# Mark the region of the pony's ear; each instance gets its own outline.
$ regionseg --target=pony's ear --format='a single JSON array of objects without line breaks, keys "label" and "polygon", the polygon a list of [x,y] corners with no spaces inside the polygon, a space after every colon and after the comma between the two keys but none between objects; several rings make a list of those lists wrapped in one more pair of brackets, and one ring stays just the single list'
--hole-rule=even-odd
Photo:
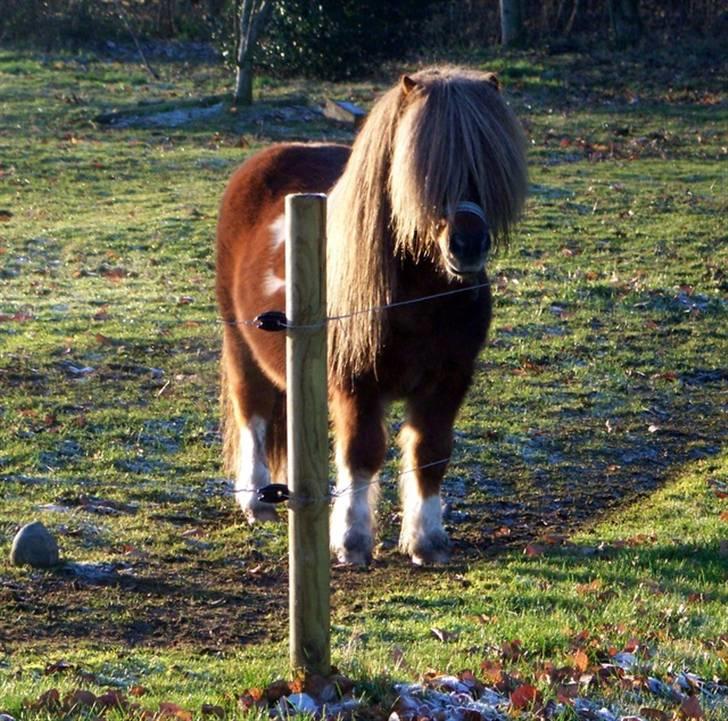
[{"label": "pony's ear", "polygon": [[405,74],[401,76],[400,83],[403,95],[406,96],[411,92],[418,87],[418,83],[414,79],[408,75]]},{"label": "pony's ear", "polygon": [[501,91],[501,85],[500,81],[498,77],[495,73],[490,72],[486,74],[486,79],[497,91]]}]

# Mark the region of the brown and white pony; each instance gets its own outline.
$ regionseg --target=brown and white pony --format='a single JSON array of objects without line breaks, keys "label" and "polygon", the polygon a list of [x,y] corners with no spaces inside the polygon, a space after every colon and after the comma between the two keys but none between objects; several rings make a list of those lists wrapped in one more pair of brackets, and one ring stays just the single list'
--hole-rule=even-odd
[{"label": "brown and white pony", "polygon": [[[407,418],[401,434],[403,516],[399,548],[417,564],[447,560],[450,544],[442,525],[440,485],[451,454],[454,421],[472,378],[475,360],[485,340],[491,314],[491,296],[484,269],[491,245],[505,240],[523,205],[528,184],[522,128],[502,97],[494,74],[448,67],[434,67],[405,77],[376,103],[352,148],[331,144],[278,144],[251,157],[233,174],[221,203],[217,235],[217,296],[224,327],[222,361],[225,462],[236,479],[237,496],[250,521],[274,519],[275,507],[262,502],[248,489],[266,486],[283,471],[285,458],[285,334],[267,333],[240,322],[268,310],[284,310],[284,196],[296,192],[328,192],[328,315],[355,315],[329,324],[330,405],[335,437],[338,490],[331,515],[331,549],[342,563],[366,564],[371,560],[376,479],[385,457],[387,439],[383,418],[390,401],[403,399]],[[458,289],[468,290],[432,300],[368,312],[372,308]]]}]

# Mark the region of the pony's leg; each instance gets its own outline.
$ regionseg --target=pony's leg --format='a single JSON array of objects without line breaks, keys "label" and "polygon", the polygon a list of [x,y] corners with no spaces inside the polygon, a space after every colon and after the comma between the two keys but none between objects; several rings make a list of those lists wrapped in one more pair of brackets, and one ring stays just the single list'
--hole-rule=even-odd
[{"label": "pony's leg", "polygon": [[441,394],[410,399],[407,408],[407,422],[399,436],[402,449],[402,472],[400,478],[400,489],[402,501],[402,524],[399,545],[402,552],[408,554],[416,565],[447,562],[450,555],[450,542],[442,524],[442,511],[440,495],[440,486],[452,451],[453,441],[453,423],[465,389],[461,393]]},{"label": "pony's leg", "polygon": [[277,391],[258,366],[239,329],[233,326],[225,326],[224,331],[222,360],[223,428],[226,470],[235,477],[235,496],[249,522],[277,520],[278,516],[274,505],[260,502],[255,491],[271,483],[266,454],[266,436],[269,431]]},{"label": "pony's leg", "polygon": [[384,460],[386,448],[386,434],[383,423],[383,407],[377,392],[355,394],[336,391],[332,397],[332,412],[336,441],[337,484],[330,525],[330,547],[340,563],[366,565],[371,561],[373,545],[373,511],[378,493],[377,474]]}]

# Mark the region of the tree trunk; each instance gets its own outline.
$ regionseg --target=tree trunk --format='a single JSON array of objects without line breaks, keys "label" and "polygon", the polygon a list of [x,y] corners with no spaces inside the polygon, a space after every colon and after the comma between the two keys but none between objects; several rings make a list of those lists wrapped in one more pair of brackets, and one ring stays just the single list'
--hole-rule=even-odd
[{"label": "tree trunk", "polygon": [[248,105],[252,104],[252,96],[253,70],[252,61],[247,59],[237,62],[236,75],[234,99],[236,104],[241,105]]},{"label": "tree trunk", "polygon": [[573,9],[568,21],[564,30],[564,35],[567,39],[571,35],[579,12],[580,6],[580,0],[574,0]]},{"label": "tree trunk", "polygon": [[500,0],[501,30],[501,41],[504,46],[514,46],[522,43],[524,33],[523,16],[521,0]]},{"label": "tree trunk", "polygon": [[639,12],[639,0],[609,0],[608,4],[609,8],[610,22],[616,46],[620,48],[636,45],[641,37],[643,28]]},{"label": "tree trunk", "polygon": [[176,0],[164,0],[158,5],[157,28],[157,32],[161,37],[170,38],[175,37],[177,31],[175,22],[176,6]]},{"label": "tree trunk", "polygon": [[239,25],[239,40],[236,64],[237,66],[234,97],[235,104],[248,105],[252,104],[253,55],[259,37],[270,15],[273,0],[243,0],[240,8]]}]

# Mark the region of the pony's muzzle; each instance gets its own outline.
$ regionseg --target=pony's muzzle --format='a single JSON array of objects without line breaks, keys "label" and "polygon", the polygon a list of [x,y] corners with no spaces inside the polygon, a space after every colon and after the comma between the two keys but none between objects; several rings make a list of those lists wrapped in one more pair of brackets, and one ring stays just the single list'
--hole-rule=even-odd
[{"label": "pony's muzzle", "polygon": [[487,229],[481,232],[471,233],[456,230],[450,234],[446,258],[448,269],[458,275],[465,275],[479,272],[484,268],[491,245],[491,237]]},{"label": "pony's muzzle", "polygon": [[468,201],[461,201],[456,207],[443,250],[447,267],[450,272],[456,275],[469,275],[483,271],[491,245],[491,237],[485,212],[478,204]]}]

